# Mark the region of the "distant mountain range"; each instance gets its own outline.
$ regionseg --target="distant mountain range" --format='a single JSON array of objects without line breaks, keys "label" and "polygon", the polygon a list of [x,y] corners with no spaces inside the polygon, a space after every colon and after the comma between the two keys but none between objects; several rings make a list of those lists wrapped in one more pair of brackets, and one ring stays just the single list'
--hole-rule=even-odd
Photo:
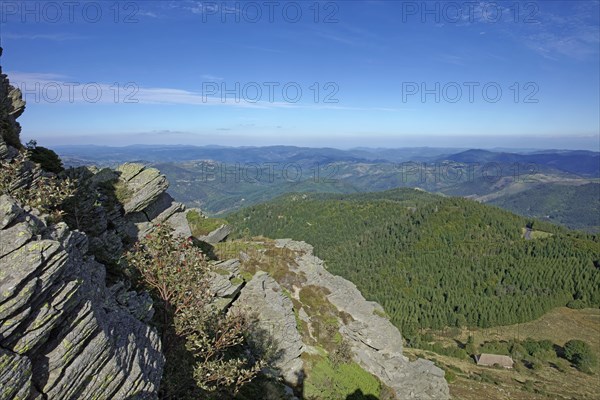
[{"label": "distant mountain range", "polygon": [[545,219],[571,228],[600,233],[600,222],[594,217],[600,209],[600,152],[587,151],[518,149],[511,152],[505,149],[485,150],[424,147],[391,149],[381,148],[359,148],[347,150],[288,146],[248,147],[199,146],[156,146],[137,145],[124,147],[86,146],[61,146],[54,149],[68,166],[88,165],[113,166],[130,161],[144,162],[161,170],[171,182],[170,193],[178,200],[192,206],[200,207],[208,213],[216,215],[264,202],[286,193],[351,193],[380,191],[403,187],[414,187],[451,196],[460,196],[494,204],[525,216]]}]

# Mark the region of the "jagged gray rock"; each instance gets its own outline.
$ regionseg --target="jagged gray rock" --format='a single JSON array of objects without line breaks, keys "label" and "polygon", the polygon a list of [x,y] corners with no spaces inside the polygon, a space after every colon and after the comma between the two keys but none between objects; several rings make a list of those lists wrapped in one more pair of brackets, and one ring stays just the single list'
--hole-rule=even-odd
[{"label": "jagged gray rock", "polygon": [[141,164],[127,163],[117,167],[117,172],[120,174],[119,179],[123,181],[130,192],[124,202],[124,209],[126,213],[140,212],[144,210],[157,200],[168,188],[167,178],[154,168],[148,168]]},{"label": "jagged gray rock", "polygon": [[0,195],[0,229],[4,229],[6,227],[16,219],[20,215],[21,209],[14,200],[7,195]]},{"label": "jagged gray rock", "polygon": [[72,204],[67,206],[67,216],[69,224],[84,232],[89,236],[90,250],[101,263],[116,265],[128,243],[142,239],[152,231],[156,224],[167,223],[172,226],[176,235],[186,238],[192,236],[186,217],[186,209],[184,205],[175,201],[165,190],[168,186],[166,178],[155,169],[147,168],[141,164],[129,163],[121,166],[116,171],[106,168],[99,170],[93,167],[81,167],[69,172],[79,182],[79,189]]},{"label": "jagged gray rock", "polygon": [[216,244],[222,241],[232,232],[232,228],[228,225],[221,225],[220,227],[214,230],[208,234],[203,236],[198,236],[197,239],[210,244]]},{"label": "jagged gray rock", "polygon": [[276,246],[293,250],[297,253],[296,265],[290,264],[290,270],[303,274],[306,280],[305,285],[314,285],[328,289],[327,299],[339,310],[351,315],[348,321],[343,321],[339,330],[342,336],[350,343],[355,361],[367,371],[378,377],[383,382],[395,390],[399,399],[444,400],[449,398],[449,389],[444,377],[444,371],[435,366],[431,361],[420,359],[411,363],[402,353],[402,337],[397,328],[381,315],[382,308],[376,303],[366,301],[354,284],[341,277],[333,275],[324,268],[322,260],[313,255],[313,247],[307,243],[294,241],[290,239],[276,240]]},{"label": "jagged gray rock", "polygon": [[105,268],[87,255],[88,241],[84,234],[70,231],[63,223],[40,230],[37,217],[20,209],[8,196],[1,196],[0,210],[11,209],[12,215],[20,216],[14,225],[1,229],[0,266],[0,361],[0,384],[3,389],[0,398],[5,399],[33,397],[41,393],[45,398],[56,399],[90,398],[154,398],[161,378],[164,361],[157,332],[139,319],[147,320],[152,311],[147,296],[115,288],[106,288]]},{"label": "jagged gray rock", "polygon": [[[111,205],[105,194],[95,190],[79,197],[70,212],[75,226],[91,233],[91,238],[78,231],[70,231],[65,223],[47,225],[37,210],[20,206],[16,200],[7,195],[0,196],[0,400],[25,399],[156,399],[164,362],[159,338],[155,329],[144,323],[152,316],[152,304],[148,295],[129,291],[125,284],[116,284],[107,289],[105,267],[89,254],[90,246],[106,258],[116,259],[123,248],[122,233],[128,226],[119,203]],[[25,110],[20,92],[11,87],[0,69],[0,159],[10,159],[18,155],[20,126],[15,119]],[[90,179],[91,184],[81,188],[84,193],[91,187],[99,187],[118,177],[114,172],[90,168],[72,172]],[[10,188],[31,187],[44,172],[32,162],[26,162]],[[150,192],[142,184],[137,193]],[[142,182],[134,181],[133,186]]]},{"label": "jagged gray rock", "polygon": [[274,375],[283,377],[285,381],[293,385],[299,384],[303,378],[303,363],[300,357],[305,348],[302,339],[296,327],[296,323],[291,300],[284,292],[281,286],[265,272],[259,271],[253,278],[242,290],[238,298],[231,308],[229,312],[243,311],[257,316],[257,323],[253,330],[254,340],[270,351],[266,354],[271,360],[271,365],[275,368]]},{"label": "jagged gray rock", "polygon": [[[7,75],[2,73],[2,68],[0,65],[0,154],[0,158],[4,158],[11,152],[9,147],[22,148],[20,140],[21,126],[16,120],[25,110],[25,103],[22,99],[22,94],[20,90],[10,85]],[[2,49],[0,46],[0,57],[2,53]]]},{"label": "jagged gray rock", "polygon": [[0,398],[5,399],[26,399],[31,392],[31,376],[32,372],[31,363],[28,358],[9,351],[0,349],[0,383],[10,382],[10,385],[2,385],[2,391],[0,394]]},{"label": "jagged gray rock", "polygon": [[[214,263],[209,274],[209,285],[210,292],[214,294],[217,297],[225,299],[230,299],[230,304],[241,290],[243,281],[240,276],[240,262],[236,259],[234,259],[221,262]],[[227,302],[225,306],[229,305]]]}]

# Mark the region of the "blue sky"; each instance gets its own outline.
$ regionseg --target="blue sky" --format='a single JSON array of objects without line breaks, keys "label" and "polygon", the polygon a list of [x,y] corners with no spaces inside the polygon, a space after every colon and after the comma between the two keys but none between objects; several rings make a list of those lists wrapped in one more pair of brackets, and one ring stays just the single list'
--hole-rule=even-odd
[{"label": "blue sky", "polygon": [[214,2],[188,1],[77,2],[3,2],[1,8],[2,67],[14,83],[26,89],[27,110],[21,119],[24,138],[36,138],[41,145],[76,144],[208,144],[241,145],[290,144],[347,148],[355,146],[416,146],[576,148],[599,150],[600,34],[599,1],[477,2],[351,1],[319,2],[260,1]]}]

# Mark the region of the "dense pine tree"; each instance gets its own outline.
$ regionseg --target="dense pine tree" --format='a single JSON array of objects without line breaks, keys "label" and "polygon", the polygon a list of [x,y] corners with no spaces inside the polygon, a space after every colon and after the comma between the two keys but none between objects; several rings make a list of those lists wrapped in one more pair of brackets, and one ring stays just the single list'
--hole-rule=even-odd
[{"label": "dense pine tree", "polygon": [[487,327],[527,321],[537,318],[552,308],[577,300],[588,306],[600,306],[600,237],[572,231],[539,221],[535,222],[536,238],[527,241],[522,234],[528,220],[497,208],[461,198],[447,198],[409,189],[399,189],[385,192],[347,195],[288,195],[271,202],[241,210],[227,218],[241,232],[247,229],[254,235],[273,237],[290,237],[313,244],[316,255],[325,260],[329,270],[354,282],[366,297],[381,303],[392,320],[409,339],[421,328],[441,328],[445,326],[474,326]]}]

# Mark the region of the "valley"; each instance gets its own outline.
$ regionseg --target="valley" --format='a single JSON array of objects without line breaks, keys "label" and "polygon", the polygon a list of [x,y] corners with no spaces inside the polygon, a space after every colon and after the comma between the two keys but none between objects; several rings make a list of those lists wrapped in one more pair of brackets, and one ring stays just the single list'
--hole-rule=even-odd
[{"label": "valley", "polygon": [[402,187],[417,187],[431,192],[464,197],[495,205],[524,216],[549,221],[573,229],[595,232],[600,231],[600,153],[576,151],[528,151],[521,153],[475,150],[460,151],[448,148],[360,149],[349,150],[307,148],[288,146],[245,148],[177,146],[131,146],[122,148],[78,146],[66,147],[56,148],[67,165],[112,165],[119,162],[138,160],[161,170],[171,182],[170,193],[178,200],[192,207],[200,207],[208,214],[217,216],[273,199],[287,193],[352,193],[382,191]]}]

